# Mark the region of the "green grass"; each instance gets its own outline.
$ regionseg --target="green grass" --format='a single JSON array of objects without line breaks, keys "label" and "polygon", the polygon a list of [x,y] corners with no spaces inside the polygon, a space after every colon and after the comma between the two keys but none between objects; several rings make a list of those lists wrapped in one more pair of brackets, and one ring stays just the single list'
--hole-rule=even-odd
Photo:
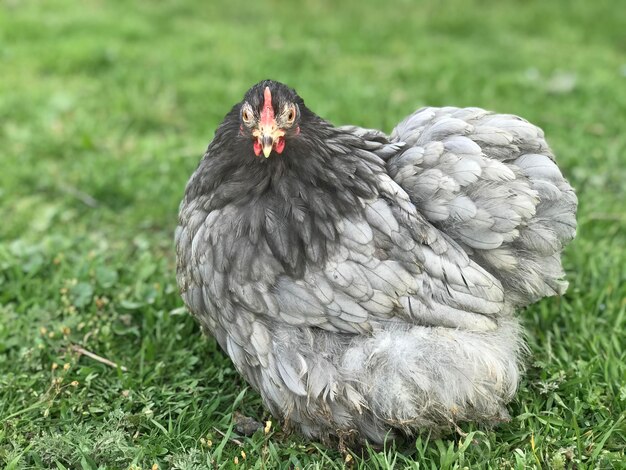
[{"label": "green grass", "polygon": [[[0,0],[0,464],[7,468],[176,468],[234,467],[236,457],[240,468],[342,468],[345,458],[338,451],[282,433],[278,423],[250,438],[236,437],[232,428],[233,410],[263,420],[269,419],[256,394],[245,385],[213,340],[203,338],[193,320],[184,311],[175,285],[172,237],[183,188],[224,113],[258,80],[271,77],[295,86],[313,110],[337,124],[352,123],[386,130],[421,105],[477,106],[521,115],[543,127],[566,175],[577,189],[580,201],[578,238],[563,258],[572,287],[563,298],[546,300],[522,313],[533,355],[516,401],[510,405],[511,422],[490,430],[464,425],[468,437],[421,438],[379,451],[368,449],[352,454],[346,466],[356,468],[626,468],[626,364],[624,319],[626,308],[626,9],[620,0],[505,1],[339,2],[328,0],[298,2],[217,2],[66,0]],[[127,368],[125,372],[73,352],[70,345],[79,345]]]}]

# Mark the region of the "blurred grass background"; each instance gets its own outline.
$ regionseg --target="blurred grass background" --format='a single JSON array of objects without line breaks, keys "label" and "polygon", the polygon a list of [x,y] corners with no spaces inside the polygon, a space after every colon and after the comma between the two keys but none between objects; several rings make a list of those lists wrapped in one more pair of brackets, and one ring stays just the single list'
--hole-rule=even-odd
[{"label": "blurred grass background", "polygon": [[[242,1],[0,0],[0,464],[7,468],[343,468],[624,468],[626,383],[624,315],[626,307],[626,8],[622,0],[464,1],[335,2],[328,0],[249,2]],[[284,434],[276,422],[269,433],[237,438],[232,428],[233,410],[261,420],[269,419],[254,391],[247,390],[227,359],[184,312],[174,281],[173,232],[184,185],[225,113],[252,84],[268,77],[293,85],[313,110],[335,123],[390,129],[404,116],[423,105],[475,106],[521,115],[544,128],[561,167],[579,193],[579,236],[564,256],[571,286],[565,298],[546,300],[523,314],[533,355],[517,400],[511,406],[512,421],[493,430],[464,426],[467,437],[421,438],[381,450],[367,449],[348,455]],[[71,351],[77,344],[127,368],[126,373]]]}]

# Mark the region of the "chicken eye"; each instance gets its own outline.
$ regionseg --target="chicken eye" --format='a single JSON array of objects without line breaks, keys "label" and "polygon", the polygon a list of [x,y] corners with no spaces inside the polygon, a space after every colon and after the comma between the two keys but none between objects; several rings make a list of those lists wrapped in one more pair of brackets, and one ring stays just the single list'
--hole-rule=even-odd
[{"label": "chicken eye", "polygon": [[251,112],[246,108],[245,107],[242,111],[242,120],[243,120],[245,124],[250,124],[252,121],[253,117]]},{"label": "chicken eye", "polygon": [[296,111],[295,106],[291,105],[289,108],[287,115],[287,123],[290,125],[294,123],[296,116]]}]

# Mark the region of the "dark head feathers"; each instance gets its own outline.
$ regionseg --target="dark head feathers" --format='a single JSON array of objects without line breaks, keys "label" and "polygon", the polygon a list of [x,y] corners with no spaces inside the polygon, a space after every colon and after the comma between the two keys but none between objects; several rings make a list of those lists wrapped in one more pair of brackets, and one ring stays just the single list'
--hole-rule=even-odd
[{"label": "dark head feathers", "polygon": [[[254,85],[246,94],[243,101],[235,106],[225,117],[198,168],[187,186],[186,204],[199,197],[205,211],[209,212],[231,205],[239,209],[237,233],[250,237],[252,243],[267,242],[274,256],[293,275],[302,275],[306,259],[321,262],[326,255],[327,241],[337,237],[337,224],[354,212],[362,210],[361,198],[368,199],[377,193],[375,173],[382,171],[384,163],[376,164],[377,158],[360,158],[367,147],[361,138],[344,130],[338,129],[308,110],[294,90],[278,82],[267,80]],[[302,132],[288,140],[284,153],[266,158],[254,155],[249,139],[241,134],[239,109],[245,101],[253,106],[263,102],[263,89],[269,86],[272,93],[272,104],[279,107],[285,99],[299,104],[301,114],[299,124]]]},{"label": "dark head feathers", "polygon": [[276,110],[280,109],[285,103],[290,102],[296,103],[300,105],[304,105],[304,102],[295,90],[279,82],[267,79],[260,82],[251,87],[245,94],[244,99],[254,107],[259,107],[263,104],[264,98],[264,91],[266,87],[269,87],[272,95],[272,104],[275,109]]}]

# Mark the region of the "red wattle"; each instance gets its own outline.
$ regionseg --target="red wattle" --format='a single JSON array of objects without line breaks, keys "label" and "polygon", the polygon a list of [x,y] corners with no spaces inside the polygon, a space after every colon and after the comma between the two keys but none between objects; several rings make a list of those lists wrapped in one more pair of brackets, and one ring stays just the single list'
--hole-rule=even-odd
[{"label": "red wattle", "polygon": [[275,149],[278,154],[282,153],[284,149],[285,145],[285,141],[283,137],[279,137],[276,142],[275,145]]},{"label": "red wattle", "polygon": [[255,155],[258,156],[259,156],[262,150],[262,147],[258,140],[255,140],[254,143],[253,147]]}]

